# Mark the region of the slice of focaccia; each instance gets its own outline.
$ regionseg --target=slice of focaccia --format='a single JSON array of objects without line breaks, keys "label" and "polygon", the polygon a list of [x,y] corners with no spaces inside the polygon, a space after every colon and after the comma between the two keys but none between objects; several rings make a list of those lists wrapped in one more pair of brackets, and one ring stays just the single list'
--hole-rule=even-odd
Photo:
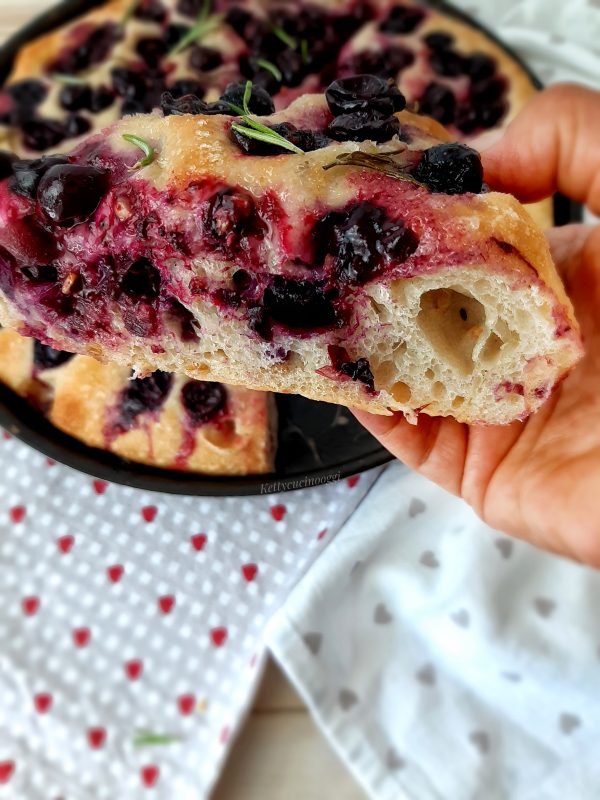
[{"label": "slice of focaccia", "polygon": [[278,114],[258,118],[249,114],[261,99],[253,93],[238,99],[244,108],[211,108],[195,97],[165,98],[165,114],[128,117],[85,142],[70,155],[4,165],[8,176],[0,186],[0,321],[55,346],[131,366],[142,375],[157,369],[254,388],[295,393],[384,413],[394,410],[452,416],[468,422],[505,423],[536,410],[582,352],[577,325],[541,233],[514,198],[485,190],[478,153],[453,141],[437,123],[404,110],[404,99],[394,84],[371,75],[337,80],[323,96],[305,96]]}]

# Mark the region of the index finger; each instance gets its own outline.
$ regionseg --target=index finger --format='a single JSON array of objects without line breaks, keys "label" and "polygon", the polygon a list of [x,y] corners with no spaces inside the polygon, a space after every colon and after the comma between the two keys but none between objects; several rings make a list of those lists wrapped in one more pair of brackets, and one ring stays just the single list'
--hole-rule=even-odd
[{"label": "index finger", "polygon": [[574,84],[560,84],[543,91],[533,99],[508,127],[502,139],[481,154],[487,181],[493,189],[511,192],[524,202],[532,202],[549,196],[556,191],[585,204],[595,213],[600,213],[600,93]]}]

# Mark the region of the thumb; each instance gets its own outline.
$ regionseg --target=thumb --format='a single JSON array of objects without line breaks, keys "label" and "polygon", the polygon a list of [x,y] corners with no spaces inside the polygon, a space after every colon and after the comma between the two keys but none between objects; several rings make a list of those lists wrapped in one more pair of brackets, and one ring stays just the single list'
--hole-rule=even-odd
[{"label": "thumb", "polygon": [[493,189],[510,192],[517,195],[522,201],[531,202],[547,197],[557,191],[577,201],[587,204],[593,212],[600,213],[600,139],[597,134],[600,129],[600,93],[574,84],[562,84],[551,87],[535,97],[509,126],[501,140],[482,153],[486,179]]}]

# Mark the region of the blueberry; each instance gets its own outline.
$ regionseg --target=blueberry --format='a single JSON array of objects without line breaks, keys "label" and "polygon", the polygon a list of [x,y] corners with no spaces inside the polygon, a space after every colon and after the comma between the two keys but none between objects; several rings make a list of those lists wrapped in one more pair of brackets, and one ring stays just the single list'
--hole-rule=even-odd
[{"label": "blueberry", "polygon": [[465,69],[465,58],[455,51],[451,49],[440,49],[433,52],[430,58],[430,64],[433,70],[438,74],[443,76],[454,77],[463,73]]},{"label": "blueberry", "polygon": [[303,129],[300,129],[290,132],[287,138],[298,147],[305,152],[311,152],[328,146],[332,141],[328,136],[318,131]]},{"label": "blueberry", "polygon": [[197,323],[193,313],[176,300],[171,299],[168,306],[168,318],[179,326],[179,335],[181,340],[185,342],[198,341]]},{"label": "blueberry", "polygon": [[204,8],[205,0],[179,0],[176,7],[178,12],[184,16],[196,18]]},{"label": "blueberry", "polygon": [[348,361],[344,361],[337,365],[337,369],[343,374],[347,375],[354,381],[358,381],[363,383],[372,391],[374,391],[374,377],[370,367],[369,361],[365,358],[359,358],[356,362]]},{"label": "blueberry", "polygon": [[60,122],[56,120],[46,119],[33,119],[26,122],[22,125],[23,141],[26,148],[35,151],[41,152],[55,147],[65,139],[66,133],[64,125]]},{"label": "blueberry", "polygon": [[297,50],[287,49],[279,53],[275,58],[275,64],[282,74],[282,82],[284,86],[295,87],[300,85],[306,74],[306,65],[303,60],[301,54]]},{"label": "blueberry", "polygon": [[114,93],[108,88],[104,86],[100,86],[93,90],[92,91],[90,101],[89,110],[93,113],[97,113],[111,106],[115,99]]},{"label": "blueberry", "polygon": [[5,150],[0,150],[0,180],[3,180],[12,175],[14,164],[17,159],[15,155]]},{"label": "blueberry", "polygon": [[475,106],[490,105],[496,102],[502,98],[506,90],[506,81],[500,77],[489,78],[472,85],[470,92],[470,99]]},{"label": "blueberry", "polygon": [[213,48],[201,46],[197,44],[193,44],[190,49],[189,63],[192,68],[202,72],[213,70],[221,65],[223,61],[223,57],[219,50]]},{"label": "blueberry", "polygon": [[266,69],[259,63],[259,57],[255,55],[250,54],[241,57],[239,63],[241,74],[246,78],[251,79],[254,85],[260,87],[270,94],[274,94],[278,92],[281,86],[280,80],[274,76],[273,72]]},{"label": "blueberry", "polygon": [[337,321],[337,316],[333,302],[337,293],[333,290],[325,290],[323,282],[319,281],[315,282],[287,278],[278,275],[273,278],[271,285],[265,289],[263,300],[265,310],[273,320],[289,327],[305,329],[328,327],[335,325]]},{"label": "blueberry", "polygon": [[407,34],[413,32],[425,18],[426,12],[418,8],[399,6],[394,6],[386,19],[381,22],[379,27],[382,32],[390,34]]},{"label": "blueberry", "polygon": [[142,101],[131,98],[126,98],[123,102],[121,106],[121,114],[123,117],[131,115],[142,114],[146,112],[146,104]]},{"label": "blueberry", "polygon": [[120,286],[120,290],[132,298],[151,300],[158,296],[161,284],[161,277],[160,272],[156,266],[146,258],[140,258],[129,267],[122,278]]},{"label": "blueberry", "polygon": [[248,317],[248,327],[266,341],[270,341],[272,337],[270,320],[264,306],[258,305],[250,306],[247,311]]},{"label": "blueberry", "polygon": [[506,103],[502,101],[482,106],[479,110],[478,116],[481,127],[486,128],[491,128],[498,124],[507,112],[508,108]]},{"label": "blueberry", "polygon": [[317,264],[323,264],[328,256],[332,257],[331,267],[334,278],[343,284],[361,284],[373,277],[381,268],[385,261],[404,262],[417,248],[418,240],[413,231],[401,220],[388,220],[384,210],[366,202],[350,205],[346,210],[330,212],[317,222],[313,231],[313,237],[315,244],[315,260]]},{"label": "blueberry", "polygon": [[242,8],[234,6],[226,13],[225,22],[249,45],[253,45],[263,36],[267,29],[263,22]]},{"label": "blueberry", "polygon": [[422,152],[421,158],[413,172],[415,179],[425,184],[431,191],[448,194],[477,193],[481,192],[483,184],[483,170],[479,153],[464,144],[456,143],[439,144]]},{"label": "blueberry", "polygon": [[[259,87],[253,86],[248,104],[248,108],[252,114],[260,116],[267,115],[274,113],[275,109],[272,99],[268,93],[263,89]],[[245,83],[230,83],[221,96],[220,101],[230,103],[241,108],[243,105],[243,100],[246,86]]]},{"label": "blueberry", "polygon": [[165,8],[159,0],[141,0],[137,4],[134,13],[135,18],[159,23],[163,23],[166,19],[167,13]]},{"label": "blueberry", "polygon": [[56,283],[58,280],[58,273],[56,267],[49,265],[33,265],[29,266],[21,267],[21,272],[32,284]]},{"label": "blueberry", "polygon": [[478,82],[490,78],[495,74],[496,68],[496,61],[491,57],[482,53],[476,53],[466,58],[464,68],[465,73],[470,77],[473,82]]},{"label": "blueberry", "polygon": [[221,383],[193,380],[188,382],[182,387],[181,394],[182,404],[194,425],[198,425],[206,423],[213,419],[225,409],[227,398],[226,390]]},{"label": "blueberry", "polygon": [[116,67],[111,70],[112,84],[116,93],[122,97],[139,100],[145,96],[146,88],[144,77],[140,72],[123,67]]},{"label": "blueberry", "polygon": [[144,38],[139,40],[136,46],[136,51],[148,65],[155,67],[160,64],[167,51],[167,46],[164,40],[159,38]]},{"label": "blueberry", "polygon": [[45,172],[38,186],[37,196],[41,209],[49,220],[62,226],[70,226],[86,220],[93,214],[108,189],[108,171],[89,166],[66,164],[53,166]]},{"label": "blueberry", "polygon": [[374,75],[364,74],[336,80],[327,87],[325,95],[329,107],[334,116],[363,111],[376,111],[390,116],[394,111],[400,111],[406,106],[406,100],[392,81]]},{"label": "blueberry", "polygon": [[55,349],[34,339],[33,346],[33,361],[35,366],[39,369],[50,369],[58,367],[64,364],[73,358],[75,354]]},{"label": "blueberry", "polygon": [[57,72],[65,74],[73,74],[105,61],[115,43],[124,35],[118,24],[110,22],[98,27],[94,28],[86,39],[74,48],[63,55],[49,67],[49,73]]},{"label": "blueberry", "polygon": [[33,79],[26,79],[6,86],[6,90],[15,102],[17,106],[30,109],[36,107],[45,99],[48,89],[41,81]]},{"label": "blueberry", "polygon": [[383,51],[382,56],[382,69],[384,74],[390,77],[394,77],[400,72],[409,66],[414,63],[414,55],[412,51],[399,45],[390,46],[390,47]]},{"label": "blueberry", "polygon": [[64,124],[65,138],[74,138],[82,135],[86,133],[91,129],[91,125],[90,121],[81,115],[71,114],[66,119]]},{"label": "blueberry", "polygon": [[79,111],[83,109],[89,109],[91,104],[91,87],[88,85],[65,85],[61,90],[59,96],[59,101],[62,108],[69,111]]},{"label": "blueberry", "polygon": [[161,98],[160,106],[165,116],[174,115],[201,115],[210,113],[209,107],[205,102],[194,95],[189,95],[176,99],[173,96],[170,92],[164,92]]},{"label": "blueberry", "polygon": [[31,199],[35,199],[39,183],[44,174],[53,166],[69,163],[65,156],[48,156],[33,160],[18,160],[13,163],[13,176],[9,183],[9,188],[15,193]]},{"label": "blueberry", "polygon": [[428,34],[423,37],[425,42],[430,49],[435,50],[448,49],[454,44],[454,36],[445,32],[434,31]]},{"label": "blueberry", "polygon": [[395,135],[400,135],[401,127],[398,118],[371,111],[362,111],[338,116],[330,124],[326,130],[327,135],[337,141],[362,141],[369,140],[380,143],[389,141]]},{"label": "blueberry", "polygon": [[264,225],[258,216],[255,204],[252,196],[242,191],[228,188],[220,190],[214,194],[207,204],[204,213],[204,226],[207,234],[218,248],[229,253],[235,252],[238,248],[243,237],[256,234],[264,230]]},{"label": "blueberry", "polygon": [[124,431],[133,427],[136,419],[141,413],[157,411],[164,403],[170,391],[173,381],[173,375],[159,370],[144,378],[135,378],[129,381],[127,386],[121,394],[120,405],[116,427]]},{"label": "blueberry", "polygon": [[435,119],[444,125],[449,125],[454,121],[456,102],[454,94],[452,90],[442,84],[433,82],[428,85],[425,90],[419,101],[419,112]]},{"label": "blueberry", "polygon": [[197,98],[201,98],[204,93],[204,88],[199,82],[193,79],[185,78],[175,81],[169,88],[169,92],[175,99],[179,99],[188,95],[193,95]]},{"label": "blueberry", "polygon": [[164,33],[164,40],[167,51],[172,50],[191,29],[190,26],[178,24],[169,24]]}]

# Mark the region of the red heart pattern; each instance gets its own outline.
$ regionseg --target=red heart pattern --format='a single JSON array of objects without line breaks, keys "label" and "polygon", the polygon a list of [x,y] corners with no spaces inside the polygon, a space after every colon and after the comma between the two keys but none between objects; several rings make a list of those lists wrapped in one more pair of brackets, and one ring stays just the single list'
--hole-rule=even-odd
[{"label": "red heart pattern", "polygon": [[195,551],[199,552],[203,551],[207,541],[207,537],[206,534],[201,533],[192,536],[190,540],[193,548]]},{"label": "red heart pattern", "polygon": [[172,595],[163,595],[158,600],[158,604],[160,611],[164,614],[170,614],[174,607],[176,602],[176,598]]},{"label": "red heart pattern", "polygon": [[45,692],[34,695],[34,704],[35,708],[38,712],[42,714],[47,713],[51,709],[53,702],[53,698],[51,694]]},{"label": "red heart pattern", "polygon": [[38,597],[34,596],[29,596],[22,599],[22,607],[23,613],[27,616],[31,616],[35,615],[38,611],[40,606],[40,601]]},{"label": "red heart pattern", "polygon": [[224,645],[226,641],[228,636],[228,630],[224,627],[213,628],[210,632],[210,637],[215,647],[220,647]]},{"label": "red heart pattern", "polygon": [[287,511],[286,506],[282,504],[277,504],[279,505],[272,506],[270,510],[271,515],[274,520],[278,522],[283,519]]},{"label": "red heart pattern", "polygon": [[133,659],[126,662],[125,663],[124,667],[126,675],[131,681],[136,680],[140,678],[142,674],[143,670],[143,661],[139,659]]},{"label": "red heart pattern", "polygon": [[143,520],[148,523],[152,523],[155,519],[157,515],[158,509],[154,506],[146,506],[142,508],[141,513]]},{"label": "red heart pattern", "polygon": [[72,630],[72,635],[74,643],[78,648],[82,648],[88,645],[91,638],[91,633],[90,629],[86,627],[83,627]]},{"label": "red heart pattern", "polygon": [[192,694],[187,694],[177,697],[177,703],[179,710],[182,715],[190,715],[194,710],[196,702],[195,696]]},{"label": "red heart pattern", "polygon": [[21,505],[10,508],[9,513],[10,517],[13,523],[17,524],[23,521],[26,515],[26,508]]},{"label": "red heart pattern", "polygon": [[255,578],[258,572],[258,565],[251,563],[242,566],[241,571],[244,578],[247,582],[252,582]]},{"label": "red heart pattern", "polygon": [[154,787],[159,779],[160,773],[159,768],[154,765],[147,765],[142,767],[140,771],[140,775],[142,783],[145,787],[150,788]]},{"label": "red heart pattern", "polygon": [[118,583],[121,579],[124,573],[124,567],[121,565],[114,565],[107,568],[107,574],[108,578],[111,583]]},{"label": "red heart pattern", "polygon": [[60,552],[64,554],[70,553],[73,547],[75,540],[72,535],[66,535],[57,539],[57,546]]},{"label": "red heart pattern", "polygon": [[92,727],[87,730],[87,736],[88,742],[90,747],[94,749],[99,749],[103,747],[105,743],[106,739],[106,730],[102,727]]},{"label": "red heart pattern", "polygon": [[0,784],[5,784],[9,782],[13,775],[15,771],[15,762],[11,760],[5,761],[0,761]]},{"label": "red heart pattern", "polygon": [[[2,646],[3,660],[22,671],[26,702],[17,702],[0,669],[0,692],[10,711],[6,726],[7,741],[17,741],[19,731],[37,731],[27,768],[53,800],[69,795],[69,787],[58,782],[68,763],[75,763],[111,796],[131,800],[139,795],[177,797],[182,788],[204,797],[226,753],[247,698],[223,687],[246,685],[246,672],[261,663],[260,631],[251,624],[255,614],[264,614],[266,593],[276,609],[320,549],[313,546],[317,532],[327,527],[329,538],[361,498],[342,481],[313,489],[315,501],[303,506],[301,493],[269,498],[182,498],[147,493],[85,477],[24,447],[14,438],[0,445],[0,472],[6,462],[20,464],[15,478],[0,481],[0,507],[5,515],[3,543],[7,542],[7,580],[0,604],[0,625],[6,612],[15,631]],[[0,754],[0,781],[19,798],[26,769],[6,747]],[[172,746],[136,748],[136,739],[145,733],[178,742]],[[194,755],[213,751],[221,744],[205,775],[194,769]],[[54,756],[44,751],[44,742],[60,729],[65,735]],[[43,486],[44,492],[32,491],[31,486]]]},{"label": "red heart pattern", "polygon": [[356,475],[349,477],[345,480],[347,480],[347,484],[350,488],[354,488],[358,483],[360,479],[360,475]]}]

